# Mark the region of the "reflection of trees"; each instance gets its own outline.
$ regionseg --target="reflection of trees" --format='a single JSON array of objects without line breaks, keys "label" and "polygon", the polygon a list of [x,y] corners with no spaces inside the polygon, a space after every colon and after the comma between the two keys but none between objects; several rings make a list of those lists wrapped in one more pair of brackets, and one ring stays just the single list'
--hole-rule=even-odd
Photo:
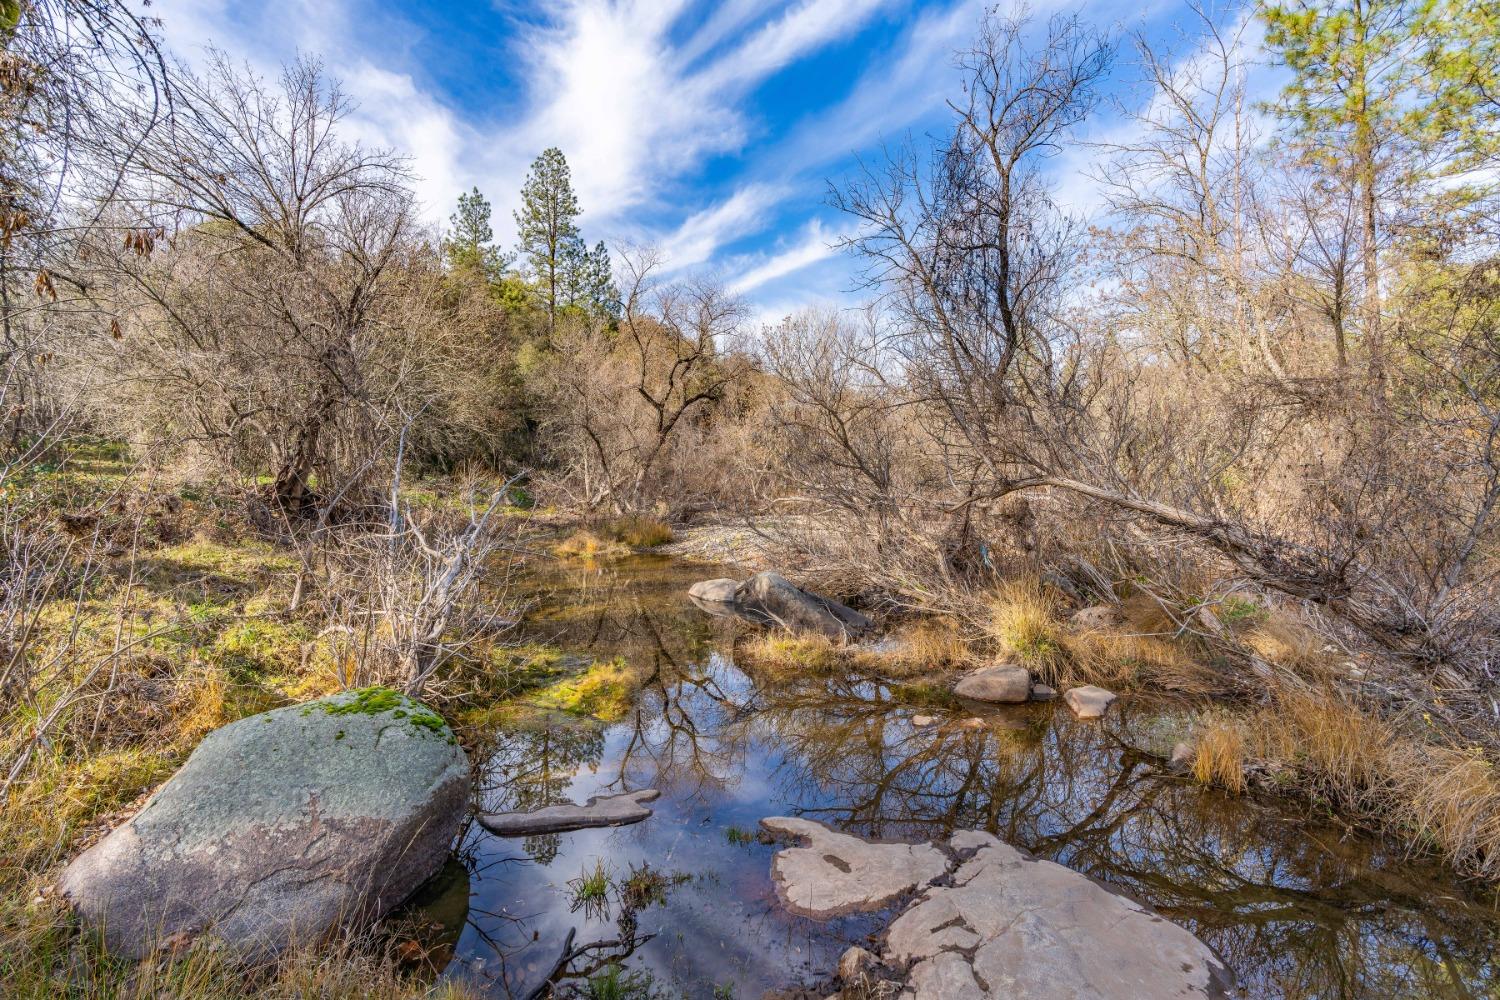
[{"label": "reflection of trees", "polygon": [[[609,762],[616,786],[674,788],[711,797],[755,768],[773,775],[783,796],[810,816],[852,831],[885,838],[930,839],[959,828],[979,828],[1107,882],[1149,903],[1202,936],[1236,969],[1252,997],[1492,996],[1483,985],[1500,974],[1488,952],[1496,936],[1494,910],[1466,899],[1449,877],[1386,853],[1377,845],[1246,800],[1233,800],[1163,773],[1156,760],[1139,754],[1128,704],[1101,725],[1079,725],[1045,705],[996,713],[987,729],[911,730],[883,684],[828,678],[759,687],[713,653],[716,629],[725,628],[685,603],[681,577],[642,578],[633,570],[626,577],[603,571],[558,586],[567,610],[536,625],[570,651],[626,657],[646,679],[634,709],[616,731]],[[551,803],[579,767],[602,764],[602,733],[553,731],[508,733],[488,773],[508,809]]]},{"label": "reflection of trees", "polygon": [[[580,768],[598,766],[604,750],[604,730],[598,726],[541,716],[526,719],[496,734],[491,753],[483,767],[480,791],[481,807],[486,812],[529,811],[567,801],[566,791]],[[550,862],[556,855],[560,841],[556,833],[524,838],[523,848],[529,856],[541,863]]]},{"label": "reflection of trees", "polygon": [[790,692],[767,707],[756,720],[779,740],[783,784],[808,815],[871,835],[924,839],[958,828],[980,828],[1118,887],[1185,924],[1214,946],[1240,974],[1251,996],[1322,997],[1472,996],[1467,984],[1490,981],[1497,971],[1488,951],[1495,936],[1494,913],[1439,885],[1412,881],[1413,865],[1362,839],[1339,841],[1252,801],[1233,800],[1162,774],[1154,762],[1128,749],[1113,726],[1037,727],[1024,709],[1001,717],[1011,729],[912,731],[889,716],[880,691],[830,683]]}]

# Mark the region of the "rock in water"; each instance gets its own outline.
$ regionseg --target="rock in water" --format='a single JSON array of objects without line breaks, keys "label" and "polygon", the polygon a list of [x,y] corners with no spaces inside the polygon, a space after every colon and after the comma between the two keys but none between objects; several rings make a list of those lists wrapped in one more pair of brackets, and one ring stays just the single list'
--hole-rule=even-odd
[{"label": "rock in water", "polygon": [[1030,672],[1023,667],[1011,664],[1001,664],[979,669],[963,677],[954,688],[954,693],[965,698],[990,703],[1022,703],[1029,699],[1031,691]]},{"label": "rock in water", "polygon": [[1087,685],[1068,690],[1063,698],[1079,719],[1094,719],[1102,717],[1116,699],[1116,695],[1105,689],[1092,685]]},{"label": "rock in water", "polygon": [[688,592],[690,596],[699,600],[720,603],[731,603],[735,601],[739,582],[735,580],[725,578],[697,582],[691,586]]},{"label": "rock in water", "polygon": [[738,604],[760,614],[793,631],[816,631],[835,639],[848,638],[867,629],[873,624],[869,618],[838,602],[799,588],[776,572],[761,572],[738,586],[735,599]]},{"label": "rock in water", "polygon": [[448,856],[469,795],[469,761],[445,722],[428,708],[388,688],[369,688],[249,717],[212,732],[137,814],[68,865],[59,886],[87,923],[102,927],[109,950],[129,958],[143,958],[165,938],[179,942],[210,934],[246,961],[266,958],[291,945],[314,941],[336,926],[372,921],[401,902],[440,868]]},{"label": "rock in water", "polygon": [[793,817],[767,817],[760,824],[773,833],[790,834],[806,841],[808,846],[784,849],[775,856],[772,872],[779,896],[789,910],[800,915],[821,918],[879,909],[902,894],[924,886],[947,872],[947,856],[930,844],[917,845],[872,843],[832,830],[817,822]]},{"label": "rock in water", "polygon": [[1164,919],[1137,902],[1059,864],[1032,858],[988,834],[969,831],[953,836],[954,849],[975,852],[953,872],[952,885],[934,887],[892,923],[887,934],[885,964],[910,968],[905,1000],[953,1000],[957,998],[1024,997],[1034,1000],[1130,1000],[1223,997],[1233,985],[1233,976],[1214,952],[1183,928]]},{"label": "rock in water", "polygon": [[514,812],[480,815],[479,822],[492,832],[504,836],[527,836],[599,827],[629,825],[650,817],[654,811],[643,804],[659,797],[659,791],[652,789],[610,796],[591,797],[583,806],[567,803],[545,807],[531,812]]}]

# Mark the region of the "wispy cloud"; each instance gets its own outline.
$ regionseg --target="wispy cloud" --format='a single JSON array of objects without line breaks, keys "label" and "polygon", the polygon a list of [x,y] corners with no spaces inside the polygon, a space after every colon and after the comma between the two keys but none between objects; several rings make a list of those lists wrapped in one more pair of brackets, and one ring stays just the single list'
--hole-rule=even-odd
[{"label": "wispy cloud", "polygon": [[827,231],[820,220],[814,219],[807,226],[797,241],[768,255],[761,255],[758,263],[751,259],[742,259],[728,262],[724,267],[729,273],[729,288],[734,294],[743,295],[786,276],[834,256],[845,233]]}]

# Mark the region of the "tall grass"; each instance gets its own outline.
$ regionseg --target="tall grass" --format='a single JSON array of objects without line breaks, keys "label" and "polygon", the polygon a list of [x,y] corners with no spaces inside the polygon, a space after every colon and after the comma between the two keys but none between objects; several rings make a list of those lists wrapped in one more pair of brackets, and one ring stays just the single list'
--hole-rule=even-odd
[{"label": "tall grass", "polygon": [[1201,724],[1195,733],[1193,771],[1196,779],[1238,793],[1247,789],[1252,777],[1264,776],[1280,792],[1294,792],[1378,831],[1386,832],[1444,857],[1463,873],[1492,880],[1500,879],[1500,781],[1494,762],[1478,747],[1455,746],[1407,719],[1386,719],[1329,689],[1277,689],[1273,702],[1239,719],[1219,715]]}]

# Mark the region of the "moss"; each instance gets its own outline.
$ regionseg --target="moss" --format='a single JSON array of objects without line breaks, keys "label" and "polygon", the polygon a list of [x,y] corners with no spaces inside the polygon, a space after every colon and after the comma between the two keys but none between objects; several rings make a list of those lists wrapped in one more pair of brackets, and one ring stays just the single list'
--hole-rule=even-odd
[{"label": "moss", "polygon": [[539,707],[556,709],[577,715],[589,715],[606,722],[616,721],[626,714],[633,703],[634,695],[640,684],[639,674],[630,668],[624,659],[618,657],[613,660],[595,663],[582,675],[558,682],[538,693],[532,701]]},{"label": "moss", "polygon": [[444,738],[451,744],[456,744],[456,739],[443,718],[435,712],[394,689],[376,685],[353,691],[352,696],[344,700],[322,700],[303,707],[301,714],[306,716],[316,709],[335,716],[391,714],[393,718],[403,720],[416,728]]}]

